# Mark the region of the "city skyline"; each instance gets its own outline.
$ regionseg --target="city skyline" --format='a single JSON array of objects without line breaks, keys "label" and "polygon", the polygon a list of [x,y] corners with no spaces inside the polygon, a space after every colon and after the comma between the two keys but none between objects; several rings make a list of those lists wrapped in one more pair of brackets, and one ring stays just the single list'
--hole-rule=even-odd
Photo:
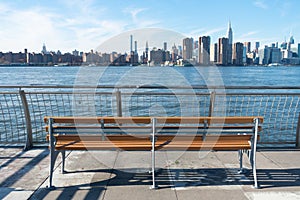
[{"label": "city skyline", "polygon": [[14,1],[0,2],[0,14],[2,21],[0,51],[4,52],[9,51],[18,52],[26,48],[31,52],[40,52],[41,44],[46,43],[49,50],[66,52],[70,52],[76,49],[86,52],[97,47],[110,38],[124,32],[142,28],[159,28],[172,30],[188,37],[198,38],[207,35],[211,36],[211,41],[217,41],[219,37],[224,37],[227,30],[228,21],[231,21],[231,25],[234,31],[233,42],[260,42],[261,46],[283,41],[293,35],[296,43],[300,43],[300,24],[297,12],[300,2],[295,0],[278,1],[256,0],[249,0],[241,1],[233,0],[220,3],[220,1],[214,0],[208,2],[204,1],[192,1],[184,2],[176,0],[166,1],[133,1],[129,2],[117,1],[110,1],[102,2],[91,0],[79,1],[55,0],[50,2],[31,0],[25,1],[18,0]]}]

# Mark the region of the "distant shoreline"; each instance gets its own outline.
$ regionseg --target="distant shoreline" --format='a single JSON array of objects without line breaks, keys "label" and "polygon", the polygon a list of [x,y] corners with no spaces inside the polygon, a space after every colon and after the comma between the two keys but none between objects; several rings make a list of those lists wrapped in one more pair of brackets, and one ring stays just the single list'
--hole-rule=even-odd
[{"label": "distant shoreline", "polygon": [[127,65],[88,65],[84,64],[80,65],[72,64],[52,65],[32,64],[0,64],[0,67],[209,67],[213,66],[222,67],[275,67],[300,67],[300,65],[283,65],[285,64],[277,65],[244,65],[240,66],[234,65],[189,65],[185,66],[179,65],[162,66],[156,65],[157,66],[139,65],[133,65],[135,66]]}]

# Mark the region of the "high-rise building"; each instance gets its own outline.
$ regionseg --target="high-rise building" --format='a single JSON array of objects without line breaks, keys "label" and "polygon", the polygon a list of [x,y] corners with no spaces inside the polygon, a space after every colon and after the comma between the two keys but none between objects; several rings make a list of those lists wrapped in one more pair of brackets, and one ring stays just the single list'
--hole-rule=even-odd
[{"label": "high-rise building", "polygon": [[281,63],[282,56],[282,52],[281,52],[280,48],[276,48],[275,46],[270,47],[266,46],[265,47],[260,53],[260,63],[258,64],[266,65],[274,63]]},{"label": "high-rise building", "polygon": [[142,60],[143,64],[147,64],[149,60],[149,52],[148,41],[146,41],[145,51],[143,52],[143,56]]},{"label": "high-rise building", "polygon": [[214,63],[216,63],[218,62],[218,43],[214,43],[214,59],[213,57]]},{"label": "high-rise building", "polygon": [[130,35],[130,54],[133,50],[133,37],[134,36]]},{"label": "high-rise building", "polygon": [[209,65],[210,63],[210,37],[208,36],[202,36],[204,37],[199,37],[199,48],[198,46],[199,52],[199,64],[202,65]]},{"label": "high-rise building", "polygon": [[182,59],[183,53],[182,46],[180,45],[178,45],[178,54]]},{"label": "high-rise building", "polygon": [[251,42],[244,42],[244,46],[246,49],[246,53],[250,53],[251,51]]},{"label": "high-rise building", "polygon": [[134,53],[137,54],[137,41],[135,41],[134,44],[135,44],[135,48]]},{"label": "high-rise building", "polygon": [[238,42],[234,44],[233,55],[233,64],[237,66],[239,66],[243,65],[243,52],[244,48],[242,43]]},{"label": "high-rise building", "polygon": [[158,49],[154,48],[154,49],[150,51],[150,57],[152,66],[153,65],[160,65],[164,64],[167,59],[166,60],[166,55],[164,50],[160,49]]},{"label": "high-rise building", "polygon": [[163,50],[166,51],[167,51],[167,42],[164,42],[164,46]]},{"label": "high-rise building", "polygon": [[228,42],[228,64],[232,64],[232,53],[233,37],[233,32],[231,26],[231,22],[229,21],[227,34]]},{"label": "high-rise building", "polygon": [[187,38],[183,39],[183,49],[182,56],[184,60],[191,60],[193,55],[193,38]]},{"label": "high-rise building", "polygon": [[179,57],[179,51],[174,43],[174,47],[173,45],[171,55],[171,60],[172,62],[176,62]]},{"label": "high-rise building", "polygon": [[49,52],[47,51],[45,43],[44,42],[41,53],[45,55],[45,54],[49,54]]},{"label": "high-rise building", "polygon": [[229,55],[228,57],[229,51],[229,40],[230,39],[222,37],[224,38],[219,38],[218,43],[218,57],[217,64],[222,65],[228,65],[229,63],[228,58],[229,60]]},{"label": "high-rise building", "polygon": [[267,46],[265,46],[263,50],[262,48],[259,52],[259,64],[264,65],[266,65],[270,63],[271,52],[271,48]]},{"label": "high-rise building", "polygon": [[137,41],[134,41],[135,48],[133,51],[133,35],[130,35],[130,52],[129,61],[131,65],[137,65],[138,63],[138,58],[137,45]]},{"label": "high-rise building", "polygon": [[197,49],[199,48],[199,41],[194,41],[194,47],[192,48]]},{"label": "high-rise building", "polygon": [[300,57],[300,43],[298,43],[298,57]]},{"label": "high-rise building", "polygon": [[280,49],[275,47],[276,48],[272,48],[271,51],[271,58],[270,63],[280,63],[282,58],[282,53]]},{"label": "high-rise building", "polygon": [[290,44],[294,44],[295,43],[294,40],[293,36],[291,34],[289,42]]},{"label": "high-rise building", "polygon": [[260,46],[260,42],[256,42],[255,45],[255,53],[258,53],[258,50]]}]

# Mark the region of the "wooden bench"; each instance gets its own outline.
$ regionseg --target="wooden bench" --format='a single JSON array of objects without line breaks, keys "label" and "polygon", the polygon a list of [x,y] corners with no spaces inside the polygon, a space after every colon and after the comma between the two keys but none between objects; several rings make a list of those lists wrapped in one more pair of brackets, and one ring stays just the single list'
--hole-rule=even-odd
[{"label": "wooden bench", "polygon": [[151,158],[152,188],[156,188],[155,179],[155,151],[160,150],[200,151],[202,150],[229,151],[238,151],[239,155],[240,170],[242,173],[243,167],[243,154],[247,151],[253,174],[255,188],[259,188],[256,173],[256,147],[259,137],[259,133],[262,129],[260,124],[263,122],[263,118],[255,116],[253,117],[45,117],[47,137],[49,141],[50,153],[50,168],[49,187],[53,187],[52,182],[54,166],[58,154],[62,153],[62,172],[64,172],[65,162],[65,151],[70,150],[116,150],[139,151],[151,151]]}]

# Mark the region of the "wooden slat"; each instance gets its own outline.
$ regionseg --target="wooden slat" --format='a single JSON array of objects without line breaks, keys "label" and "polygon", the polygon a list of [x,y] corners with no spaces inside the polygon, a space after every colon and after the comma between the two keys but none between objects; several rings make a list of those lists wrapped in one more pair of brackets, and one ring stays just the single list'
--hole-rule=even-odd
[{"label": "wooden slat", "polygon": [[[182,131],[187,130],[200,130],[204,129],[204,126],[156,126],[157,130],[170,130],[174,131],[178,130]],[[213,129],[220,130],[236,130],[240,129],[249,130],[253,129],[253,126],[248,126],[238,125],[234,126],[230,126],[226,125],[222,126],[216,126],[210,125],[206,128],[210,130],[215,130]],[[92,129],[99,130],[100,133],[101,131],[101,126],[55,126],[57,125],[53,126],[53,127],[57,133],[61,130],[70,129],[70,130],[75,129],[73,130],[87,129],[94,130]],[[122,125],[124,126],[110,126],[104,127],[103,131],[108,130],[118,130],[122,131],[123,130],[132,129],[139,130],[139,129],[147,131],[150,130],[150,127],[140,126],[139,125],[135,126],[126,126]],[[49,132],[49,126],[45,126],[46,133],[47,132]],[[262,126],[259,126],[258,129],[259,132],[262,131]]]},{"label": "wooden slat", "polygon": [[121,124],[121,123],[125,124],[127,123],[132,124],[143,123],[147,124],[151,123],[151,117],[70,117],[72,116],[66,117],[60,117],[52,116],[54,117],[52,117],[48,116],[44,117],[44,122],[47,123],[48,119],[51,118],[53,119],[53,123],[67,123],[82,124],[80,123],[89,124],[99,124],[102,119],[104,122],[105,123],[116,123]]},{"label": "wooden slat", "polygon": [[[106,142],[102,141],[100,142],[92,142],[64,143],[56,144],[56,149],[59,150],[65,149],[66,150],[80,150],[84,149],[87,150],[91,149],[96,150],[102,150],[121,149],[125,150],[132,149],[136,148],[136,150],[140,150],[145,149],[150,150],[152,146],[150,142],[146,143],[142,142],[138,142],[128,141],[124,143],[120,142]],[[191,143],[183,142],[172,142],[164,144],[157,143],[155,146],[158,151],[158,149],[165,150],[184,150],[182,149],[191,150],[199,150],[203,149],[208,150],[230,150],[247,149],[251,148],[250,144],[245,142],[244,143],[238,142],[240,143],[233,143],[227,142],[229,143],[218,142],[214,143],[208,142],[195,142]]]},{"label": "wooden slat", "polygon": [[[227,135],[217,136],[207,135],[204,141],[202,136],[183,136],[165,135],[161,135],[157,137],[156,145],[156,149],[169,150],[228,150],[249,149],[251,148],[249,140],[251,139],[251,135]],[[65,149],[66,150],[110,150],[114,149],[131,150],[151,150],[152,145],[149,137],[137,137],[125,135],[121,136],[118,135],[106,137],[106,141],[103,141],[101,136],[97,136],[91,135],[87,136],[69,135],[56,135],[57,142],[56,145],[56,149],[59,150]]]},{"label": "wooden slat", "polygon": [[[206,121],[211,124],[222,123],[230,124],[241,123],[252,123],[255,118],[259,118],[260,119],[260,123],[263,123],[263,117],[257,116],[246,117],[242,116],[243,117],[154,117],[156,118],[158,123],[176,123],[174,124],[183,123],[187,124],[200,123],[204,123],[204,121]],[[51,117],[47,116],[43,118],[46,124],[48,120],[48,118],[52,118],[54,123],[80,123],[95,124],[100,122],[100,120],[104,120],[104,123],[127,123],[131,124],[136,123],[144,123],[148,124],[151,123],[151,118],[153,117],[55,117],[57,116]]]},{"label": "wooden slat", "polygon": [[257,116],[249,117],[158,117],[156,118],[158,123],[172,123],[179,124],[177,123],[190,124],[199,123],[201,124],[205,122],[206,121],[210,124],[224,124],[222,123],[229,124],[240,124],[253,123],[253,121],[255,118],[259,118],[261,124],[262,122],[263,124],[263,117]]}]

